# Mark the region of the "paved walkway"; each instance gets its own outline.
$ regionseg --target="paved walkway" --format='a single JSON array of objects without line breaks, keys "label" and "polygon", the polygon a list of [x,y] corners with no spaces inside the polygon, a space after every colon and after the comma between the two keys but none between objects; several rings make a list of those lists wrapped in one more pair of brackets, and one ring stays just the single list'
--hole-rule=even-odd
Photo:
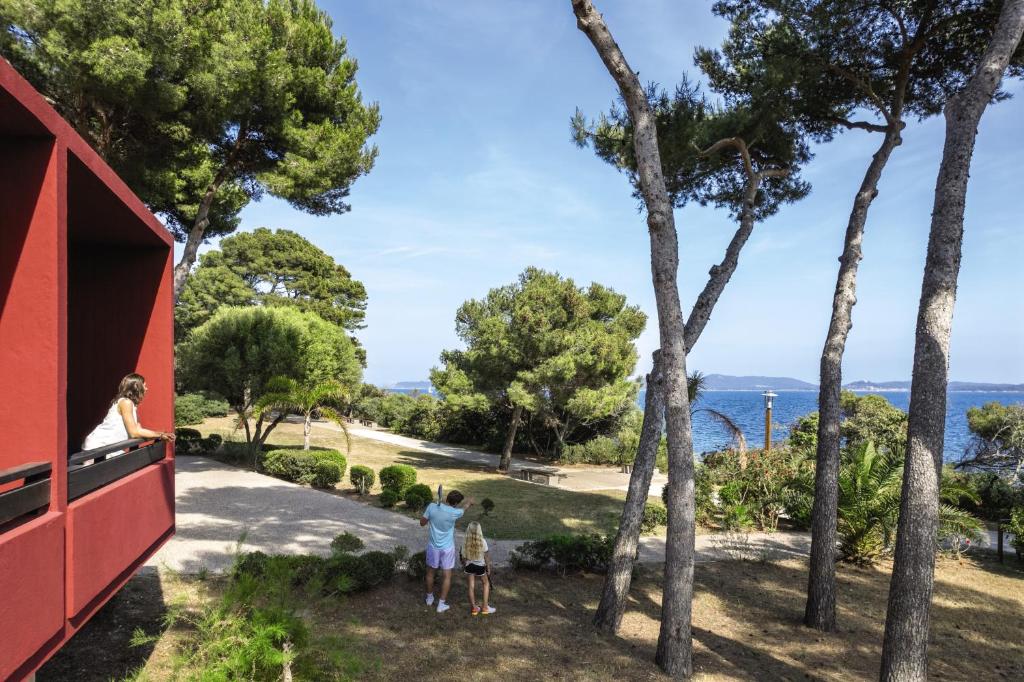
[{"label": "paved walkway", "polygon": [[[369,549],[389,550],[397,545],[405,545],[415,552],[425,543],[426,533],[416,520],[395,512],[371,506],[337,495],[308,488],[226,465],[206,458],[182,456],[176,459],[176,481],[177,525],[175,537],[150,560],[149,565],[164,565],[181,572],[194,573],[204,569],[218,573],[231,566],[237,544],[244,534],[243,551],[260,550],[269,553],[307,553],[328,554],[330,541],[338,534],[348,531],[363,539]],[[781,557],[807,554],[810,536],[800,533],[753,534],[736,536],[706,535],[697,537],[697,561],[741,557]],[[642,537],[641,560],[647,562],[664,561],[664,538]],[[506,564],[509,551],[522,541],[498,540],[490,543],[495,564]]]},{"label": "paved walkway", "polygon": [[[510,468],[513,473],[525,467],[549,469],[565,476],[558,482],[558,487],[574,491],[627,490],[630,476],[611,466],[571,466],[561,467],[545,465],[513,457]],[[430,442],[379,430],[370,429],[352,424],[347,426],[350,436],[378,441],[405,448],[457,459],[489,468],[496,469],[499,463],[500,455],[439,443]],[[667,476],[655,471],[649,495],[660,498],[664,486],[667,482]],[[340,428],[333,422],[314,422],[314,427],[339,432]]]}]

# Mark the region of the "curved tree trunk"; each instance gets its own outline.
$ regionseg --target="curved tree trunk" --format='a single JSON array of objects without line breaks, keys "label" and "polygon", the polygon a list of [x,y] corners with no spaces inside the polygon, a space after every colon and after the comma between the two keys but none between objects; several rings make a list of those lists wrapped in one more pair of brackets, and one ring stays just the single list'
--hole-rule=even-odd
[{"label": "curved tree trunk", "polygon": [[819,413],[814,500],[812,515],[812,541],[807,600],[805,609],[804,624],[819,630],[830,631],[835,630],[835,566],[838,495],[840,404],[842,385],[841,365],[847,338],[852,325],[852,310],[856,302],[856,275],[862,252],[861,246],[868,210],[878,191],[877,187],[883,170],[892,152],[901,142],[902,124],[896,111],[881,145],[872,158],[855,199],[847,227],[834,296],[830,323],[820,362]]},{"label": "curved tree trunk", "polygon": [[511,421],[501,455],[499,466],[499,471],[507,473],[510,467],[512,452],[514,445],[515,437],[523,409],[521,405],[515,405],[513,411]]},{"label": "curved tree trunk", "polygon": [[217,188],[212,186],[207,191],[200,203],[196,218],[185,242],[181,258],[174,268],[173,275],[173,292],[175,304],[177,303],[183,290],[185,283],[196,260],[198,249],[204,240],[205,229],[209,224],[209,213]]},{"label": "curved tree trunk", "polygon": [[908,428],[908,446],[882,656],[880,679],[887,681],[914,681],[926,679],[930,605],[933,587],[935,546],[938,523],[938,497],[944,441],[949,344],[961,253],[966,191],[978,124],[1024,34],[1024,0],[1006,0],[992,40],[975,73],[962,92],[952,97],[945,108],[946,132],[942,159],[937,181],[917,325]]},{"label": "curved tree trunk", "polygon": [[[640,522],[648,497],[665,418],[664,380],[659,351],[655,351],[652,370],[648,377],[641,435],[613,553],[613,560],[604,583],[601,601],[594,618],[596,628],[609,633],[617,632],[624,612],[640,537]],[[737,147],[743,157],[748,179],[739,226],[727,248],[722,262],[710,269],[708,281],[696,300],[684,328],[686,352],[690,352],[704,329],[716,303],[738,265],[738,258],[755,225],[755,202],[761,180],[768,175],[784,175],[787,171],[768,171],[764,174],[754,173],[745,143],[737,137],[719,142],[704,154],[724,145]]]},{"label": "curved tree trunk", "polygon": [[613,634],[618,631],[625,608],[638,546],[643,511],[646,505],[655,466],[657,452],[661,439],[664,414],[664,378],[661,364],[660,351],[654,351],[652,370],[647,376],[644,417],[636,456],[630,478],[627,495],[601,599],[594,618],[594,624],[598,629]]},{"label": "curved tree trunk", "polygon": [[656,657],[657,664],[670,675],[689,677],[692,673],[692,648],[691,627],[694,555],[694,479],[690,416],[686,380],[686,348],[677,282],[678,244],[672,205],[666,190],[658,146],[655,121],[643,88],[590,0],[571,0],[578,28],[587,35],[623,95],[634,127],[634,141],[640,188],[647,211],[647,222],[651,247],[651,266],[659,323],[660,338],[665,379],[669,470],[668,496],[668,532],[661,625]]}]

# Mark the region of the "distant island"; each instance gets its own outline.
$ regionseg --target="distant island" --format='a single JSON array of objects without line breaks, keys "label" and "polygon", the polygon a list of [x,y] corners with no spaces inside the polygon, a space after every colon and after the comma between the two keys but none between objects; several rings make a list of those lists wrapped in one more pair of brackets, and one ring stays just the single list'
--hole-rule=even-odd
[{"label": "distant island", "polygon": [[[789,377],[757,376],[737,376],[718,374],[705,374],[706,390],[717,391],[764,391],[770,389],[774,391],[815,391],[819,388],[816,384]],[[949,383],[949,392],[1024,392],[1024,384],[1007,384],[953,381]],[[856,391],[881,392],[906,392],[910,390],[910,381],[886,381],[880,382],[859,380],[845,384],[844,389]],[[401,381],[385,387],[388,390],[406,393],[416,391],[426,393],[433,392],[429,379],[418,381]]]}]

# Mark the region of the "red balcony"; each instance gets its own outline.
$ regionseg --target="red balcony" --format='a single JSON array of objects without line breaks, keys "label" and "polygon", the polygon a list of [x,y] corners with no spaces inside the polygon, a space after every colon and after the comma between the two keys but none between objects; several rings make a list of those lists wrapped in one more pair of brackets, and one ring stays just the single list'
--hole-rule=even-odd
[{"label": "red balcony", "polygon": [[122,376],[133,371],[145,376],[150,389],[139,409],[140,422],[153,429],[170,430],[173,424],[172,238],[155,217],[54,109],[5,61],[0,58],[0,634],[0,680],[20,680],[30,675],[88,620],[174,532],[173,446],[132,442],[128,454],[75,456],[86,433],[103,418]]}]

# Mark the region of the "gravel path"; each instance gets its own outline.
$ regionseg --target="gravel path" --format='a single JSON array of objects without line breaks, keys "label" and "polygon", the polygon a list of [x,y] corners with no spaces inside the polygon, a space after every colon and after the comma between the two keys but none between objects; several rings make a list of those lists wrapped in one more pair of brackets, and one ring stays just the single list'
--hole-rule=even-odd
[{"label": "gravel path", "polygon": [[[415,519],[340,496],[304,487],[200,457],[180,457],[176,459],[176,536],[151,559],[148,565],[164,565],[180,572],[195,573],[203,569],[219,573],[230,566],[239,540],[244,535],[243,551],[260,550],[269,553],[309,553],[328,554],[330,539],[347,530],[364,540],[368,548],[388,550],[399,544],[419,552],[426,539],[426,532]],[[744,557],[753,558],[798,556],[808,553],[809,535],[801,533],[752,534],[744,535],[705,535],[697,537],[697,561]],[[658,562],[664,558],[664,538],[642,538],[641,561]],[[499,565],[507,562],[508,552],[522,541],[496,540],[490,543],[493,561]]]}]

